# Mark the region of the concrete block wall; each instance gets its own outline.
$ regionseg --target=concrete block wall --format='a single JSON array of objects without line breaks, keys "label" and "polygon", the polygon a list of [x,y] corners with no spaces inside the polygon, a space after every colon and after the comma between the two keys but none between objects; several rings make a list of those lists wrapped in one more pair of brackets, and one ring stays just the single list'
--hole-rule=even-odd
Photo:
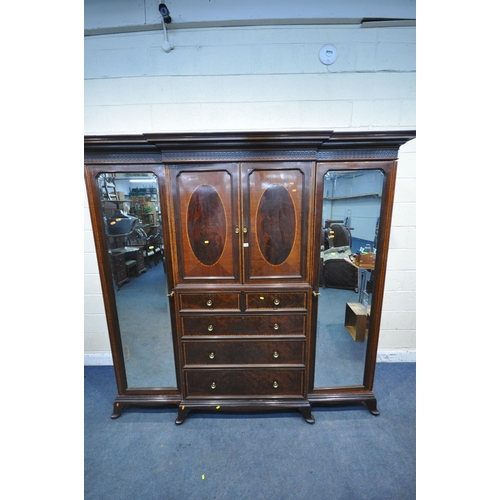
[{"label": "concrete block wall", "polygon": [[[85,37],[85,134],[99,134],[257,130],[399,130],[416,128],[415,27],[365,29],[355,26],[321,26],[270,26],[168,30],[168,38],[174,49],[167,54],[162,48],[165,33],[158,31]],[[416,139],[401,148],[379,352],[379,358],[387,361],[414,360],[416,351],[415,290],[415,171]],[[109,343],[86,196],[84,192],[85,228],[85,354],[93,362],[111,362]],[[319,49],[328,42],[338,48],[338,60],[328,68],[319,61]]]}]

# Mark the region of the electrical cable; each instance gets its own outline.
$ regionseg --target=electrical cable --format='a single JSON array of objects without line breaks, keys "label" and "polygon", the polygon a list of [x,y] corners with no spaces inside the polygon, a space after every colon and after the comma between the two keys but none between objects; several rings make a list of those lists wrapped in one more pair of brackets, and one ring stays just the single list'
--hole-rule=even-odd
[{"label": "electrical cable", "polygon": [[169,41],[167,28],[164,20],[162,16],[162,23],[164,34],[165,39],[162,45],[163,50],[168,53],[169,52],[174,49],[174,47]]}]

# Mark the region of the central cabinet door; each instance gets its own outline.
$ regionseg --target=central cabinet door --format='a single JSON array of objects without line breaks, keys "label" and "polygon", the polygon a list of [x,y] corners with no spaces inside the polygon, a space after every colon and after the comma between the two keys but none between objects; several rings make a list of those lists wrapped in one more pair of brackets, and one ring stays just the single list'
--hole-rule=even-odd
[{"label": "central cabinet door", "polygon": [[239,222],[239,170],[237,164],[212,165],[208,166],[199,165],[175,168],[173,182],[174,209],[177,247],[177,282],[212,281],[222,280],[229,283],[241,281],[240,267]]},{"label": "central cabinet door", "polygon": [[191,282],[260,283],[278,279],[297,282],[307,282],[307,232],[309,212],[308,205],[308,194],[311,173],[309,163],[289,162],[268,162],[260,163],[193,165],[174,168],[173,187],[177,235],[178,282]]},{"label": "central cabinet door", "polygon": [[244,242],[244,278],[246,283],[276,280],[307,281],[307,228],[309,211],[308,206],[308,196],[310,171],[309,164],[292,162],[263,163],[243,164],[241,168],[242,183]]}]

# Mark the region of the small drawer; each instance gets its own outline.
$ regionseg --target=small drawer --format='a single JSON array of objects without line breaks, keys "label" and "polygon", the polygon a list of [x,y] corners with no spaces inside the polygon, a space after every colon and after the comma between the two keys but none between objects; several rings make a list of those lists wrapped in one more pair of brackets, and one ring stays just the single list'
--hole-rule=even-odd
[{"label": "small drawer", "polygon": [[233,341],[209,342],[184,342],[184,359],[185,365],[219,365],[242,364],[267,365],[275,364],[290,365],[304,365],[305,355],[305,343],[301,341],[242,341],[237,340]]},{"label": "small drawer", "polygon": [[305,335],[305,315],[289,314],[291,315],[262,315],[230,316],[187,316],[181,317],[182,336],[213,336],[236,335],[247,335],[288,336]]},{"label": "small drawer", "polygon": [[118,270],[116,273],[116,281],[120,282],[121,281],[126,279],[127,278],[127,274],[126,269],[122,269],[124,270]]},{"label": "small drawer", "polygon": [[181,311],[190,310],[241,310],[240,299],[240,293],[179,293],[179,305]]},{"label": "small drawer", "polygon": [[214,369],[184,370],[187,397],[197,397],[212,398],[232,396],[255,397],[267,397],[286,396],[299,397],[303,395],[304,377],[304,370],[298,369],[235,369],[222,370]]},{"label": "small drawer", "polygon": [[261,310],[270,309],[274,310],[287,309],[306,309],[306,304],[307,296],[306,292],[266,292],[262,293],[250,292],[246,294],[245,304],[247,310]]}]

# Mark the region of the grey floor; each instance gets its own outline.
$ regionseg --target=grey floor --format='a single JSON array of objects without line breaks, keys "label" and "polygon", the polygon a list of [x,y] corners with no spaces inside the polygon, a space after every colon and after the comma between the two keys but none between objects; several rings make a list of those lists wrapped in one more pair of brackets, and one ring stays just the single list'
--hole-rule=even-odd
[{"label": "grey floor", "polygon": [[298,412],[240,413],[193,412],[180,427],[174,423],[178,411],[174,408],[150,408],[130,407],[116,420],[110,418],[116,388],[112,367],[85,367],[85,500],[191,499],[264,500],[338,500],[404,500],[416,498],[416,450],[415,363],[385,363],[377,365],[375,386],[380,416],[373,416],[364,406],[336,407],[321,407],[313,409],[316,422],[312,425],[305,422]]}]

